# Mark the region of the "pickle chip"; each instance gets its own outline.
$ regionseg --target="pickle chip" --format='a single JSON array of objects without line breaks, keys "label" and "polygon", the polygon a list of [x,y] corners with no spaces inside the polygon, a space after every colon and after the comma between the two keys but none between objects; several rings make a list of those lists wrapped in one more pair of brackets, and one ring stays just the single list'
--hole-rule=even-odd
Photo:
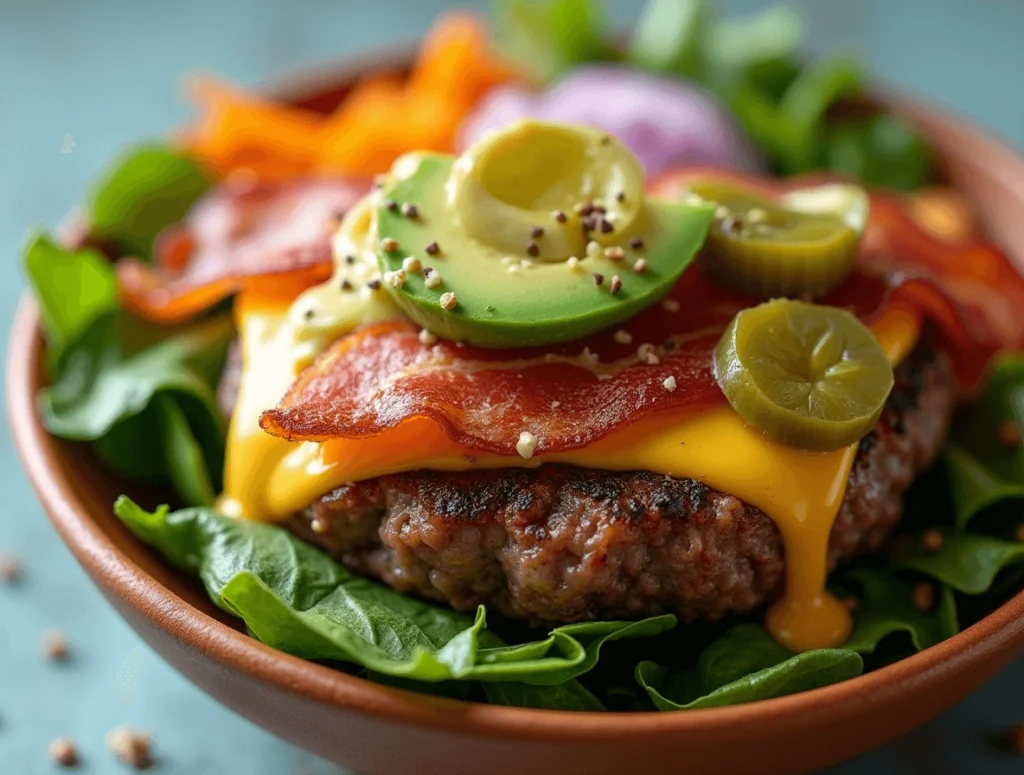
[{"label": "pickle chip", "polygon": [[723,335],[715,351],[715,377],[727,399],[744,421],[778,443],[825,452],[852,444],[874,429],[894,382],[892,367],[874,334],[853,315],[843,309],[794,300],[778,299],[739,312]]},{"label": "pickle chip", "polygon": [[719,205],[701,259],[701,267],[717,282],[732,289],[766,298],[785,296],[816,298],[823,296],[840,284],[851,270],[868,214],[868,197],[862,189],[848,184],[831,184],[791,191],[775,203],[727,184],[709,181],[690,185],[690,193]]}]

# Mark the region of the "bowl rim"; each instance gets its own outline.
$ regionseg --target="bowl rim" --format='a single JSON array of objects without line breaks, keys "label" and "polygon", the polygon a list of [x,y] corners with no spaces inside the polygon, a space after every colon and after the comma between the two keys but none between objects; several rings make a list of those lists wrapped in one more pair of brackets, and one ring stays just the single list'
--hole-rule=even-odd
[{"label": "bowl rim", "polygon": [[[791,695],[727,707],[692,710],[682,713],[648,712],[587,713],[507,707],[431,696],[382,685],[273,649],[190,605],[132,561],[91,517],[57,458],[57,448],[68,442],[49,436],[38,415],[35,396],[39,387],[44,344],[36,300],[26,291],[20,300],[10,334],[6,374],[8,415],[14,444],[31,483],[59,535],[94,581],[183,645],[231,671],[245,673],[284,692],[382,720],[457,733],[534,742],[591,742],[610,738],[673,735],[735,734],[748,725],[778,729],[811,720],[826,706],[836,721],[851,720],[884,707],[910,683],[938,685],[991,650],[1024,646],[1024,589],[978,622],[945,641],[885,667],[833,685]],[[275,96],[310,93],[320,85],[345,83],[374,65],[408,61],[410,46],[394,46],[293,72],[294,76],[271,78],[265,91]],[[1024,159],[1002,142],[968,120],[913,100],[900,100],[900,112],[968,132],[986,146],[987,151],[1002,162],[999,177],[1009,182],[1012,169],[1024,180]]]}]

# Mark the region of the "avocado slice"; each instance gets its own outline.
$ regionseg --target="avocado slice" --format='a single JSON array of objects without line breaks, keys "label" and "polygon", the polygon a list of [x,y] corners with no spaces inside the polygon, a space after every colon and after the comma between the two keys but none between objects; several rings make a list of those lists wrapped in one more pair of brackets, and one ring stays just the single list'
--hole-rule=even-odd
[{"label": "avocado slice", "polygon": [[[444,338],[490,348],[533,346],[574,340],[632,317],[664,296],[690,264],[703,243],[713,218],[714,206],[645,198],[640,186],[626,189],[619,174],[612,186],[629,192],[619,197],[617,210],[609,203],[607,209],[623,227],[584,236],[579,212],[562,210],[563,218],[548,209],[550,197],[539,207],[521,207],[518,214],[505,201],[492,237],[479,228],[467,228],[465,206],[459,206],[458,182],[465,177],[465,157],[416,153],[397,162],[376,209],[378,261],[388,290],[406,315],[419,325]],[[587,247],[574,256],[551,254],[551,244]],[[502,226],[522,220],[520,231],[498,234]],[[514,243],[523,247],[510,251],[509,233],[523,236]],[[544,231],[532,242],[530,222]],[[583,175],[590,182],[599,175]]]}]

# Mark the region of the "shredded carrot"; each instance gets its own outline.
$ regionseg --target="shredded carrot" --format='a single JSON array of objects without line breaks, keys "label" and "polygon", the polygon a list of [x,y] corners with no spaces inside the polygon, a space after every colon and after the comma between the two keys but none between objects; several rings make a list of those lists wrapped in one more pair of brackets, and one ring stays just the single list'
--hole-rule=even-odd
[{"label": "shredded carrot", "polygon": [[209,79],[198,80],[191,93],[204,111],[200,120],[183,137],[186,149],[220,176],[246,169],[262,179],[280,179],[317,173],[368,176],[386,171],[397,157],[411,150],[451,151],[459,125],[477,100],[491,88],[516,76],[514,72],[492,53],[484,26],[475,15],[454,12],[441,18],[429,33],[408,76],[384,72],[370,75],[356,86],[334,113],[326,117],[254,96]]}]

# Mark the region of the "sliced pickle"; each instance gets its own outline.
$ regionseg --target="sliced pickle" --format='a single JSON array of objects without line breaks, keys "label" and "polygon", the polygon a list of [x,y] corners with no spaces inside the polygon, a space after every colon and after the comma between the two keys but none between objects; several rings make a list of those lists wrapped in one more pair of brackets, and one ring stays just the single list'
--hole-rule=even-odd
[{"label": "sliced pickle", "polygon": [[776,203],[724,183],[708,181],[691,184],[689,190],[700,198],[717,202],[719,209],[708,236],[702,259],[702,267],[716,282],[733,289],[767,298],[782,296],[812,298],[824,296],[843,281],[852,267],[860,237],[867,220],[868,198],[862,189],[848,184],[831,184],[789,192]]},{"label": "sliced pickle", "polygon": [[893,370],[875,335],[854,316],[843,309],[793,300],[776,299],[738,313],[720,340],[715,352],[715,376],[727,399],[743,420],[773,440],[787,445],[821,451],[837,449],[855,442],[875,427],[893,384]]}]

